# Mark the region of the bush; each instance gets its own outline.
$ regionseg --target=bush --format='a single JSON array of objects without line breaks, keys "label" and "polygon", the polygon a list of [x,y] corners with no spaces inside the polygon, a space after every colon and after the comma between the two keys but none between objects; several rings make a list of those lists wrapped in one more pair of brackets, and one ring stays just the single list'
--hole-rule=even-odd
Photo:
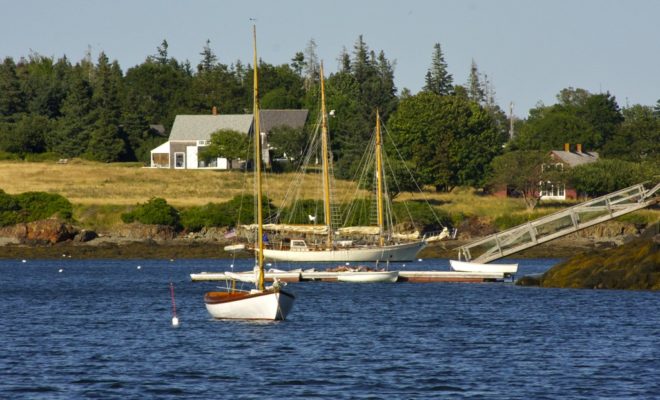
[{"label": "bush", "polygon": [[630,162],[613,159],[602,159],[594,163],[586,164],[575,167],[570,172],[570,182],[580,193],[584,193],[592,197],[596,197],[646,181],[651,180],[660,173],[659,167],[653,163],[640,163]]},{"label": "bush", "polygon": [[27,222],[49,218],[55,216],[65,219],[72,219],[72,204],[65,198],[59,194],[40,192],[26,192],[14,196],[20,208],[20,215],[17,222]]},{"label": "bush", "polygon": [[121,217],[122,221],[126,223],[137,222],[150,225],[162,225],[171,226],[178,229],[181,226],[179,212],[173,207],[168,204],[165,199],[159,198],[152,198],[147,203],[138,205],[135,209],[130,212],[122,214]]},{"label": "bush", "polygon": [[[250,224],[254,222],[254,196],[250,195],[240,195],[227,202],[223,203],[208,203],[207,205],[199,207],[192,207],[181,212],[181,223],[185,229],[192,231],[198,231],[204,227],[232,227],[238,224]],[[268,220],[269,210],[274,209],[269,200],[263,196],[264,212],[264,217]]]},{"label": "bush", "polygon": [[14,153],[12,153],[4,151],[0,151],[0,160],[2,161],[9,160],[16,161],[21,159],[20,156]]}]

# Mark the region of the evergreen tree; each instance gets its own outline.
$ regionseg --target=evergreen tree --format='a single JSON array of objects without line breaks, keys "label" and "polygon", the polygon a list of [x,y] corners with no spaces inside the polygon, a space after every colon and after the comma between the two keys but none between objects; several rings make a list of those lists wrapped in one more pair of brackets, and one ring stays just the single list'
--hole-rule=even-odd
[{"label": "evergreen tree", "polygon": [[106,162],[117,161],[124,151],[125,146],[120,127],[121,107],[120,109],[119,93],[121,81],[121,71],[116,61],[110,64],[106,55],[102,52],[99,56],[97,68],[97,78],[94,84],[94,90],[92,98],[92,103],[94,110],[92,114],[94,121],[87,150],[88,155],[94,160]]},{"label": "evergreen tree", "polygon": [[45,139],[50,150],[59,154],[64,157],[70,158],[80,156],[86,151],[93,119],[90,113],[92,109],[91,101],[92,93],[92,89],[88,81],[85,77],[85,71],[82,65],[78,64],[69,75],[68,80],[68,88],[67,95],[63,102],[61,111],[62,115],[57,124],[59,126]]},{"label": "evergreen tree", "polygon": [[16,70],[16,65],[13,59],[9,57],[6,57],[0,67],[0,121],[7,120],[13,115],[24,110],[24,100]]},{"label": "evergreen tree", "polygon": [[305,50],[304,57],[304,86],[306,91],[310,90],[311,87],[319,82],[320,76],[320,62],[317,55],[317,45],[313,37],[309,42]]},{"label": "evergreen tree", "polygon": [[451,94],[453,86],[453,80],[452,75],[447,72],[447,63],[445,62],[440,43],[435,43],[431,66],[428,70],[426,76],[424,90],[432,92],[441,95],[447,95]]},{"label": "evergreen tree", "polygon": [[467,86],[467,90],[468,98],[473,101],[481,104],[485,102],[485,92],[479,76],[478,68],[476,63],[473,59],[471,63],[470,73],[468,79]]},{"label": "evergreen tree", "polygon": [[217,62],[217,58],[210,47],[210,41],[211,40],[207,39],[206,43],[201,53],[202,59],[200,63],[197,67],[198,72],[206,72],[210,71],[216,67]]},{"label": "evergreen tree", "polygon": [[159,64],[163,65],[168,64],[169,60],[168,53],[168,43],[164,38],[161,44],[161,45],[157,47],[157,54],[153,56],[149,57],[149,58]]}]

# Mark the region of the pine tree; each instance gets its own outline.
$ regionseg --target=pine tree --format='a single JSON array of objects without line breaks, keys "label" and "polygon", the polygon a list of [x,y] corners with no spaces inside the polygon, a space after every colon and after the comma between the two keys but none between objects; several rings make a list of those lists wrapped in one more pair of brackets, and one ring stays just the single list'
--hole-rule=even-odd
[{"label": "pine tree", "polygon": [[0,67],[0,120],[5,120],[12,115],[24,110],[23,94],[20,87],[20,83],[17,74],[16,65],[12,58],[6,57]]},{"label": "pine tree", "polygon": [[428,70],[425,79],[425,85],[423,89],[440,95],[447,95],[451,94],[453,87],[453,80],[452,75],[447,72],[447,63],[445,62],[440,43],[435,43],[431,66]]},{"label": "pine tree", "polygon": [[207,72],[212,70],[217,64],[217,58],[210,47],[210,41],[211,40],[207,39],[206,43],[201,53],[202,59],[200,63],[197,67],[198,72]]},{"label": "pine tree", "polygon": [[67,96],[63,102],[61,111],[63,116],[58,120],[58,128],[51,133],[46,139],[49,150],[57,153],[64,157],[70,158],[79,156],[83,154],[87,148],[92,124],[92,118],[90,114],[92,108],[91,104],[92,90],[88,80],[86,78],[86,71],[82,65],[79,63],[69,75]]},{"label": "pine tree", "polygon": [[92,101],[94,108],[93,115],[95,121],[90,136],[87,152],[92,159],[105,162],[118,161],[124,150],[125,146],[120,127],[121,112],[119,98],[119,88],[121,80],[121,71],[116,60],[111,65],[106,55],[102,52],[99,56],[97,70],[97,79],[94,86]]},{"label": "pine tree", "polygon": [[313,37],[309,42],[305,50],[304,57],[304,84],[305,90],[310,90],[310,88],[318,82],[320,78],[320,63],[316,52],[317,46]]},{"label": "pine tree", "polygon": [[480,78],[476,62],[472,60],[469,77],[468,76],[467,88],[468,98],[480,104],[484,103],[486,99],[484,89],[482,84]]}]

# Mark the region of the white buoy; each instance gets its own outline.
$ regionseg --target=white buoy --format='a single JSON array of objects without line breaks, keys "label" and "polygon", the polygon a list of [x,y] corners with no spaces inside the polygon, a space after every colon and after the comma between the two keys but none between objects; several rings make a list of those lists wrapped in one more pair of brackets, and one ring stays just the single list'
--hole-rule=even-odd
[{"label": "white buoy", "polygon": [[422,259],[420,258],[419,257],[418,262],[422,262]]},{"label": "white buoy", "polygon": [[175,260],[173,259],[168,260],[171,262],[172,262]]},{"label": "white buoy", "polygon": [[141,268],[140,264],[139,266],[138,264],[137,269],[140,270]]},{"label": "white buoy", "polygon": [[62,271],[64,270],[60,268],[58,271],[60,273],[64,272]]},{"label": "white buoy", "polygon": [[177,317],[175,316],[173,317],[172,318],[172,326],[174,327],[178,327],[179,325],[179,321]]},{"label": "white buoy", "polygon": [[348,266],[351,264],[348,262],[346,262],[345,265]]},{"label": "white buoy", "polygon": [[22,263],[25,263],[28,262],[24,259],[23,258]]}]

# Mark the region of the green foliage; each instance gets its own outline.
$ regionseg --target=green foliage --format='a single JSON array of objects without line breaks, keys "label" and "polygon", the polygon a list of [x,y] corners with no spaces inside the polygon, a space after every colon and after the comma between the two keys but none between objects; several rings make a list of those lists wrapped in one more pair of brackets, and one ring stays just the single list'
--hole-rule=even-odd
[{"label": "green foliage", "polygon": [[524,199],[528,209],[533,209],[540,199],[539,182],[550,181],[556,182],[562,179],[562,172],[552,169],[544,169],[543,166],[551,164],[551,160],[547,152],[541,151],[511,151],[495,158],[492,162],[492,173],[489,181],[490,185],[497,187],[505,187],[510,188],[522,196]]},{"label": "green foliage", "polygon": [[543,106],[530,110],[530,116],[520,129],[511,145],[516,149],[535,150],[555,150],[563,148],[564,143],[582,143],[584,150],[599,150],[612,138],[624,119],[615,98],[608,93],[604,94],[592,94],[582,89],[567,88],[562,90],[558,96],[559,103],[552,106]]},{"label": "green foliage", "polygon": [[434,44],[434,49],[432,59],[432,63],[426,74],[424,90],[432,92],[439,95],[448,95],[452,92],[453,86],[453,80],[452,75],[447,72],[447,64],[444,59],[440,43]]},{"label": "green foliage", "polygon": [[279,220],[285,223],[294,224],[310,224],[309,216],[316,216],[316,224],[324,224],[325,216],[323,202],[322,200],[303,199],[296,202],[291,207],[287,207],[281,210],[280,211],[280,216]]},{"label": "green foliage", "polygon": [[501,215],[495,218],[493,222],[497,229],[501,231],[514,227],[539,218],[550,213],[551,212],[534,212],[530,213],[525,213],[507,214]]},{"label": "green foliage", "polygon": [[476,103],[457,96],[441,96],[428,92],[423,92],[402,100],[397,111],[392,117],[388,125],[393,139],[397,144],[404,159],[412,162],[416,167],[421,183],[434,185],[438,189],[448,190],[457,186],[479,186],[483,184],[491,161],[500,151],[505,139],[496,127],[493,116]]},{"label": "green foliage", "polygon": [[[209,203],[203,206],[197,207],[191,207],[181,212],[181,224],[186,230],[193,231],[198,231],[205,227],[232,227],[243,224],[252,224],[255,220],[255,205],[254,196],[250,195],[240,195],[227,202],[218,204],[216,203]],[[269,218],[270,211],[275,209],[265,195],[262,199],[265,219]]]},{"label": "green foliage", "polygon": [[603,149],[602,156],[610,158],[616,158],[628,161],[643,161],[654,162],[660,164],[660,116],[649,106],[635,105],[622,111],[625,118],[625,120],[612,136],[611,140],[606,143]]},{"label": "green foliage", "polygon": [[222,157],[232,160],[239,159],[246,160],[251,158],[249,140],[246,135],[236,131],[230,130],[221,130],[211,135],[211,143],[200,152],[199,157],[207,162],[213,158]]},{"label": "green foliage", "polygon": [[594,198],[632,185],[653,179],[660,174],[660,165],[656,163],[639,163],[624,161],[613,159],[602,159],[597,162],[581,165],[571,169],[569,176],[569,182],[579,193],[583,193]]},{"label": "green foliage", "polygon": [[72,205],[67,199],[57,194],[41,192],[27,192],[11,196],[0,189],[0,226],[5,226],[23,222],[29,222],[49,218],[54,216],[65,219],[71,219],[72,215]]},{"label": "green foliage", "polygon": [[280,158],[286,155],[286,159],[300,161],[307,145],[308,137],[304,130],[283,126],[273,127],[269,134],[268,141],[273,150],[273,158]]},{"label": "green foliage", "polygon": [[124,223],[139,222],[143,224],[156,225],[164,225],[171,226],[176,228],[180,228],[180,219],[179,212],[173,207],[168,204],[165,199],[159,198],[152,198],[146,203],[140,204],[133,210],[127,213],[122,214],[121,218]]},{"label": "green foliage", "polygon": [[61,159],[60,155],[56,153],[50,152],[45,152],[43,153],[30,153],[26,154],[24,160],[27,162],[34,162],[55,161]]}]

